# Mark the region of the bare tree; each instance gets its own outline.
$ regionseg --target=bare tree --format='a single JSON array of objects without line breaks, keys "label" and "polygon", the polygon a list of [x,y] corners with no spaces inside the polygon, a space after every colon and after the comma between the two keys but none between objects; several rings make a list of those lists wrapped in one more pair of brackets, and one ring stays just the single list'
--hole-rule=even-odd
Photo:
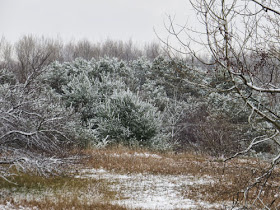
[{"label": "bare tree", "polygon": [[29,80],[30,80],[37,76],[41,74],[44,67],[49,64],[55,60],[61,60],[61,53],[60,49],[62,48],[62,43],[58,40],[56,41],[51,39],[47,39],[43,37],[39,38],[30,35],[28,36],[23,36],[15,45],[15,54],[18,65],[16,69],[13,70],[17,72],[15,72],[19,81],[19,82],[28,84]]},{"label": "bare tree", "polygon": [[[224,81],[227,85],[212,91],[234,92],[247,107],[251,109],[251,113],[248,117],[248,122],[264,132],[264,136],[259,136],[253,139],[247,148],[243,151],[236,153],[233,157],[246,153],[255,146],[267,142],[273,142],[275,146],[280,147],[280,141],[279,137],[280,127],[280,116],[279,97],[280,89],[279,82],[280,70],[279,66],[280,44],[279,34],[280,10],[280,5],[279,1],[273,0],[267,1],[247,0],[243,1],[233,0],[191,0],[191,4],[195,10],[198,18],[198,22],[203,26],[203,30],[198,30],[188,25],[179,25],[169,16],[169,24],[167,28],[169,32],[180,44],[179,48],[173,47],[168,40],[163,42],[169,47],[170,52],[183,54],[192,56],[204,64],[215,66],[216,72],[210,72],[214,77],[217,73],[224,75]],[[263,174],[250,184],[244,192],[245,207],[249,204],[247,203],[249,191],[253,188],[257,186],[258,192],[255,199],[252,204],[258,203],[268,209],[271,205],[263,203],[261,195],[273,170],[278,164],[280,160],[280,154],[277,152],[271,160],[271,167],[266,170]],[[198,51],[201,49],[208,52],[212,59],[202,59],[198,57]],[[200,87],[207,87],[207,83],[202,83]]]},{"label": "bare tree", "polygon": [[11,69],[13,65],[12,66],[13,62],[12,60],[13,52],[13,47],[3,36],[0,41],[0,69]]},{"label": "bare tree", "polygon": [[163,52],[159,43],[153,42],[149,44],[147,44],[145,45],[145,49],[146,57],[152,59],[152,60],[159,56],[159,55],[163,54]]}]

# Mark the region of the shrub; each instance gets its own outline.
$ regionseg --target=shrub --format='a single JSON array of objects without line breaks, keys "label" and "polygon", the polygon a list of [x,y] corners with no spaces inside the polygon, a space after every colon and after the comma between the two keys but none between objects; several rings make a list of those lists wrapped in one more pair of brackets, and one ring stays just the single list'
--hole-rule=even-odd
[{"label": "shrub", "polygon": [[74,143],[74,136],[75,120],[75,114],[70,108],[66,109],[62,103],[59,96],[45,87],[41,85],[40,86],[35,83],[31,84],[27,87],[22,84],[13,85],[5,83],[0,85],[0,173],[0,177],[5,179],[10,175],[9,170],[15,166],[18,170],[31,171],[41,174],[48,174],[58,170],[61,157],[66,154],[68,150]]},{"label": "shrub", "polygon": [[152,146],[155,142],[157,138],[162,138],[162,141],[158,144],[164,144],[166,143],[164,135],[161,135],[161,131],[162,119],[161,115],[154,106],[146,102],[141,101],[141,100],[138,96],[127,90],[128,91],[115,91],[113,94],[105,103],[100,105],[97,112],[97,116],[96,123],[98,127],[96,128],[98,139],[107,139],[114,143],[121,143],[126,145],[137,144],[141,146]]}]

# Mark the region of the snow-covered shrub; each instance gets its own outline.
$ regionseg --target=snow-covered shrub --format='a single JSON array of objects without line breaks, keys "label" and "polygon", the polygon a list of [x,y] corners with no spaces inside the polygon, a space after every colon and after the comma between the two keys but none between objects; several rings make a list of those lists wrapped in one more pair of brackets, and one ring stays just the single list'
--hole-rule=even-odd
[{"label": "snow-covered shrub", "polygon": [[91,79],[86,75],[81,74],[74,78],[66,85],[62,88],[64,93],[63,98],[65,102],[67,107],[73,107],[76,111],[76,112],[80,113],[83,121],[83,123],[87,123],[90,119],[96,116],[95,112],[97,107],[100,103],[104,103],[106,99],[112,95],[114,90],[122,89],[124,88],[124,84],[122,81],[116,80],[115,81],[110,78],[106,76],[102,76],[102,83],[97,79]]},{"label": "snow-covered shrub", "polygon": [[68,123],[70,123],[72,118],[71,115],[71,109],[67,109],[62,104],[59,97],[53,92],[42,87],[33,86],[28,89],[22,85],[16,85],[4,84],[0,86],[0,99],[1,103],[0,112],[1,119],[0,120],[1,127],[0,128],[0,140],[1,146],[9,146],[39,151],[43,151],[46,153],[51,153],[58,149],[61,142],[71,142],[68,134],[71,134],[71,129]]},{"label": "snow-covered shrub", "polygon": [[148,60],[142,57],[130,63],[131,71],[132,76],[133,74],[133,80],[128,82],[127,84],[128,84],[131,91],[137,92],[142,90],[142,87],[146,82],[150,73],[151,66],[151,62]]},{"label": "snow-covered shrub", "polygon": [[126,91],[116,91],[103,103],[98,107],[97,116],[95,123],[98,125],[96,129],[98,138],[101,139],[107,139],[114,143],[121,143],[126,145],[130,145],[137,144],[141,146],[158,147],[162,148],[167,146],[166,136],[162,134],[162,117],[160,112],[158,112],[157,108],[150,104],[141,100],[138,96],[128,90]]},{"label": "snow-covered shrub", "polygon": [[82,59],[78,58],[71,62],[65,62],[63,63],[55,62],[48,66],[45,73],[41,78],[44,82],[48,84],[59,93],[63,94],[62,87],[63,85],[67,85],[72,79],[81,75],[86,75],[89,80],[98,80],[101,82],[109,76],[112,80],[133,80],[134,75],[132,75],[131,69],[123,62],[116,59],[103,58],[97,61],[93,59],[89,61]]},{"label": "snow-covered shrub", "polygon": [[[30,171],[45,175],[53,172],[53,170],[57,171],[61,162],[57,159],[67,153],[68,149],[75,143],[75,137],[74,129],[76,126],[75,120],[76,116],[72,109],[64,106],[59,96],[47,87],[34,81],[28,85],[22,84],[17,84],[13,85],[8,83],[0,84],[0,172],[0,178],[9,176],[9,168],[15,165],[18,170],[22,170],[26,172]],[[6,167],[8,164],[10,167]]]},{"label": "snow-covered shrub", "polygon": [[189,67],[187,63],[183,60],[177,59],[173,59],[161,57],[157,57],[152,63],[150,72],[148,78],[154,81],[159,86],[163,86],[166,93],[168,97],[178,100],[187,100],[190,95],[196,97],[201,97],[203,94],[203,89],[193,85],[199,82],[198,81],[205,79],[205,75],[199,70],[195,70]]},{"label": "snow-covered shrub", "polygon": [[14,84],[16,83],[16,79],[14,74],[10,71],[7,69],[1,69],[0,72],[0,84]]},{"label": "snow-covered shrub", "polygon": [[[149,103],[152,96],[146,98],[139,95],[139,81],[142,79],[136,77],[136,72],[141,70],[135,69],[127,63],[113,59],[106,59],[86,61],[81,59],[76,59],[74,62],[61,64],[57,63],[52,64],[42,79],[46,82],[60,94],[65,103],[66,107],[72,107],[80,116],[80,122],[83,128],[77,129],[79,134],[87,140],[89,144],[96,145],[112,143],[122,143],[128,145],[132,145],[151,146],[159,148],[167,147],[167,135],[162,134],[162,117],[154,103]],[[61,86],[55,85],[59,83],[52,81],[62,81]],[[131,87],[135,92],[130,91]],[[160,138],[160,140],[155,139]]]}]

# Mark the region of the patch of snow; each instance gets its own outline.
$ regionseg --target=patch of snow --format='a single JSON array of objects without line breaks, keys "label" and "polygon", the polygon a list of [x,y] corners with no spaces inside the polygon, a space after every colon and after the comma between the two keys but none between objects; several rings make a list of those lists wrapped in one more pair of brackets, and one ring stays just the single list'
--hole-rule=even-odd
[{"label": "patch of snow", "polygon": [[248,159],[242,159],[240,158],[236,160],[240,163],[246,163],[257,164],[257,161]]},{"label": "patch of snow", "polygon": [[138,153],[136,152],[132,154],[128,153],[118,154],[114,154],[111,156],[118,157],[124,156],[129,157],[138,157],[149,158],[151,158],[149,157],[158,159],[162,158],[162,157],[156,154],[144,153]]},{"label": "patch of snow", "polygon": [[162,158],[162,157],[156,154],[142,153],[134,153],[133,155],[138,157],[142,157],[149,158],[150,157],[159,159]]},{"label": "patch of snow", "polygon": [[193,209],[199,207],[205,209],[209,209],[223,207],[219,204],[211,204],[204,202],[199,202],[188,199],[184,197],[184,192],[187,190],[188,186],[195,185],[200,185],[214,182],[213,177],[207,176],[198,179],[193,176],[179,175],[163,175],[141,174],[126,174],[126,175],[110,172],[103,169],[84,169],[80,175],[75,178],[82,178],[105,179],[110,183],[111,190],[119,193],[119,197],[111,203],[121,205],[131,209],[135,208],[154,209]]},{"label": "patch of snow", "polygon": [[102,179],[128,179],[129,177],[128,175],[124,175],[120,174],[110,173],[107,171],[101,168],[102,169],[84,169],[80,171],[80,175],[76,175],[75,178],[85,178]]},{"label": "patch of snow", "polygon": [[6,202],[6,204],[4,205],[0,205],[0,209],[4,210],[13,209],[14,207],[10,202]]},{"label": "patch of snow", "polygon": [[30,208],[30,207],[19,206],[17,207],[13,205],[9,202],[7,200],[6,204],[2,205],[1,203],[0,205],[0,209],[3,210],[39,210],[39,209],[38,207],[34,207]]}]

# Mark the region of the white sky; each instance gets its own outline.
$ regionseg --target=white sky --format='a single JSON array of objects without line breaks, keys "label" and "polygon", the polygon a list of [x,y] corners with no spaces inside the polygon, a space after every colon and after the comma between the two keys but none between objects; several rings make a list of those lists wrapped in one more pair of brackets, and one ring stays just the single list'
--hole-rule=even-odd
[{"label": "white sky", "polygon": [[166,34],[164,27],[164,20],[166,20],[166,14],[175,15],[178,22],[185,23],[191,11],[189,0],[0,0],[0,35],[5,37],[8,41],[16,41],[23,35],[30,34],[39,35],[43,35],[47,37],[59,37],[66,41],[86,38],[92,41],[102,41],[108,38],[116,40],[126,40],[131,39],[139,43],[149,42],[157,40],[153,27],[163,38]]}]

